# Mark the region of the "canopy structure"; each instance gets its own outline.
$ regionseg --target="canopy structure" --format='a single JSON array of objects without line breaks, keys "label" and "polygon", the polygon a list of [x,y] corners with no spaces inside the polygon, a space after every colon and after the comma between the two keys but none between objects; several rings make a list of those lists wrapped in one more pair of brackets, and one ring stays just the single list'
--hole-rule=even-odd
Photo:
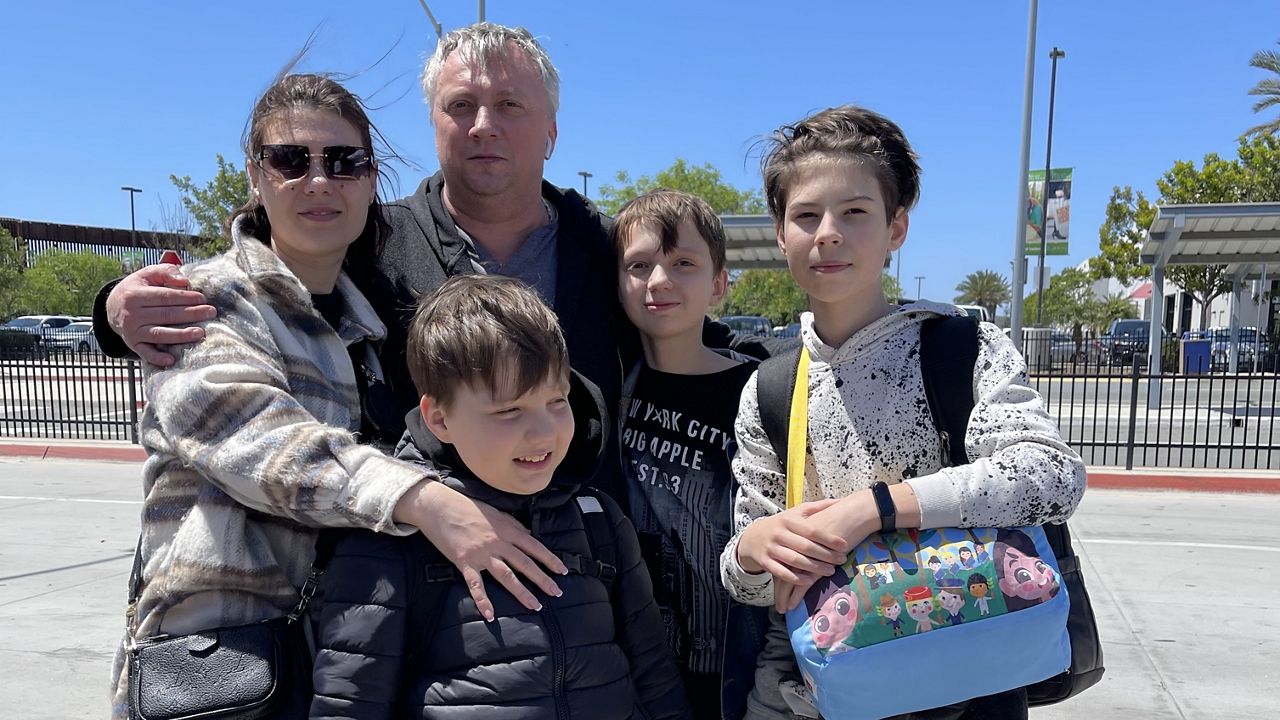
[{"label": "canopy structure", "polygon": [[[1269,277],[1280,275],[1280,203],[1234,203],[1224,204],[1160,205],[1148,232],[1148,237],[1140,251],[1141,263],[1152,265],[1152,307],[1150,336],[1154,345],[1162,335],[1164,272],[1167,265],[1190,264],[1223,264],[1233,283],[1230,314],[1231,338],[1238,338],[1239,312],[1237,300],[1241,283],[1247,280],[1261,280],[1264,286]],[[1151,375],[1159,376],[1161,360],[1159,351],[1151,354]],[[1237,370],[1236,342],[1230,342],[1230,371]],[[1156,394],[1149,402],[1158,401],[1158,384],[1153,382],[1151,386]]]},{"label": "canopy structure", "polygon": [[727,245],[726,252],[727,266],[734,270],[763,269],[787,269],[786,261],[777,245],[777,237],[773,221],[769,215],[722,215],[721,219],[726,232]]}]

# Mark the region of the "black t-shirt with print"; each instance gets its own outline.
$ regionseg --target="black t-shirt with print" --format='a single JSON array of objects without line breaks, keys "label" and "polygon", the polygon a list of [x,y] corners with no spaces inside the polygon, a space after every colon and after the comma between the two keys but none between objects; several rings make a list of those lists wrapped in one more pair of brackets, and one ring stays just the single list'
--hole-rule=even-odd
[{"label": "black t-shirt with print", "polygon": [[683,670],[690,675],[715,675],[721,672],[722,644],[729,600],[719,578],[719,558],[731,535],[732,483],[730,460],[735,449],[733,429],[741,391],[756,366],[746,363],[709,375],[674,375],[642,366],[622,419],[621,441],[633,522],[637,529],[670,641]]}]

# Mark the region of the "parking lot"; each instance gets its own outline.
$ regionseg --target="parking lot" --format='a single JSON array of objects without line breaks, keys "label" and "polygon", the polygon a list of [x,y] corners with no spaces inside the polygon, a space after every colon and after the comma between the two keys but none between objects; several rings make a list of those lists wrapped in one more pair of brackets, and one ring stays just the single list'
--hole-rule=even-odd
[{"label": "parking lot", "polygon": [[[1105,646],[1107,674],[1097,687],[1059,706],[1034,710],[1031,717],[1041,720],[1076,718],[1274,718],[1273,688],[1280,679],[1280,529],[1280,496],[1096,490],[1090,491],[1072,523]],[[127,579],[141,504],[138,464],[0,458],[0,651],[0,704],[6,716],[34,720],[104,717],[111,654],[120,637]]]}]

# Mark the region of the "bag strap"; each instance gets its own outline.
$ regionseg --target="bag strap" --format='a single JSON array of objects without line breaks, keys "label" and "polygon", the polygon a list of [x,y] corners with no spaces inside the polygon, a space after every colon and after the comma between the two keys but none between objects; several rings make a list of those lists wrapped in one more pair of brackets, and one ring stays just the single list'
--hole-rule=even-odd
[{"label": "bag strap", "polygon": [[[286,616],[291,622],[295,622],[304,614],[319,588],[319,582],[332,558],[337,542],[337,534],[333,531],[321,531],[316,542],[316,555],[309,569],[308,574],[300,591],[299,601]],[[129,582],[129,591],[126,615],[127,628],[132,632],[136,616],[137,602],[141,593],[141,577],[142,567],[141,552],[142,538],[140,534],[135,550]]]},{"label": "bag strap", "polygon": [[786,468],[788,432],[791,394],[795,384],[801,347],[796,347],[786,352],[770,357],[759,364],[757,371],[757,402],[761,425],[780,464]]},{"label": "bag strap", "polygon": [[757,385],[757,400],[762,426],[787,476],[786,504],[789,509],[803,502],[805,462],[807,443],[808,409],[808,379],[809,357],[807,349],[803,346],[763,362],[758,370]]},{"label": "bag strap", "polygon": [[976,319],[968,316],[944,316],[927,319],[921,325],[920,358],[921,371],[927,402],[941,442],[944,466],[959,466],[970,462],[964,445],[968,422],[975,403],[973,391],[973,376],[979,348],[978,325]]},{"label": "bag strap", "polygon": [[[612,597],[614,592],[618,571],[617,545],[612,524],[607,509],[607,504],[595,488],[583,487],[575,499],[589,544],[591,554],[590,558],[568,553],[562,554],[561,559],[565,561],[570,571],[597,577],[606,584]],[[577,568],[573,567],[573,563],[577,564]]]}]

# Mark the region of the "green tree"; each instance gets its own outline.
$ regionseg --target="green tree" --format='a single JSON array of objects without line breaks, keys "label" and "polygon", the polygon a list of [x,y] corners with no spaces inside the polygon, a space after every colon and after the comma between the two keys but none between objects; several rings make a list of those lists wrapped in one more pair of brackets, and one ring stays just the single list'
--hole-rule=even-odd
[{"label": "green tree", "polygon": [[885,298],[891,303],[896,302],[902,299],[904,294],[900,285],[896,278],[886,272],[882,274],[882,288]]},{"label": "green tree", "polygon": [[55,249],[44,252],[37,257],[31,268],[24,273],[19,302],[29,310],[50,314],[87,315],[92,311],[93,301],[98,291],[105,283],[119,277],[122,269],[120,262],[116,259],[95,254],[89,251],[67,252]]},{"label": "green tree", "polygon": [[698,166],[689,165],[683,158],[677,158],[672,165],[651,177],[642,176],[635,180],[625,171],[619,171],[616,176],[617,185],[605,184],[600,187],[597,205],[606,213],[615,215],[626,202],[650,190],[660,187],[684,191],[701,197],[719,214],[761,214],[765,212],[765,205],[759,190],[739,190],[726,182],[718,170],[708,163]]},{"label": "green tree", "polygon": [[1136,279],[1149,277],[1151,268],[1140,263],[1140,250],[1156,212],[1156,206],[1147,200],[1141,191],[1134,192],[1130,185],[1123,188],[1115,186],[1107,206],[1103,225],[1099,229],[1099,255],[1089,259],[1089,269],[1094,279],[1114,278],[1125,286]]},{"label": "green tree", "polygon": [[[1048,287],[1044,289],[1044,299],[1042,307],[1043,319],[1046,324],[1070,328],[1077,334],[1088,322],[1088,316],[1091,303],[1095,302],[1092,291],[1092,278],[1090,274],[1075,268],[1068,268],[1050,278]],[[1037,305],[1038,293],[1030,293],[1025,302],[1024,309],[1033,316]]]},{"label": "green tree", "polygon": [[200,243],[192,249],[199,255],[207,257],[229,248],[230,241],[224,230],[225,222],[235,210],[247,203],[250,195],[247,173],[218,154],[216,158],[218,170],[214,177],[202,187],[193,182],[190,176],[179,177],[171,174],[170,179],[180,192],[182,205],[195,222]]},{"label": "green tree", "polygon": [[[1205,156],[1200,167],[1189,161],[1179,161],[1157,181],[1162,203],[1169,204],[1258,202],[1280,202],[1280,135],[1256,135],[1251,138],[1241,138],[1237,150],[1237,159],[1225,160],[1213,152]],[[1169,265],[1165,274],[1201,304],[1201,327],[1208,327],[1209,305],[1215,298],[1230,291],[1232,280],[1226,275],[1226,265]]]},{"label": "green tree", "polygon": [[731,285],[725,299],[712,313],[718,316],[733,315],[760,315],[768,318],[773,325],[785,325],[795,321],[801,312],[808,308],[808,297],[795,283],[788,271],[757,269],[743,271]]},{"label": "green tree", "polygon": [[25,310],[20,303],[24,265],[23,261],[25,253],[21,240],[15,238],[4,228],[0,227],[0,319],[7,319]]},{"label": "green tree", "polygon": [[[1272,74],[1261,80],[1249,91],[1249,95],[1261,97],[1252,108],[1256,114],[1280,104],[1280,53],[1273,50],[1261,50],[1254,54],[1249,63],[1250,66]],[[1245,134],[1277,135],[1280,131],[1280,116],[1249,129]]]},{"label": "green tree", "polygon": [[1006,279],[997,272],[988,270],[981,270],[969,274],[956,287],[957,295],[954,300],[958,303],[976,305],[986,308],[991,319],[995,319],[997,306],[1009,302],[1011,295],[1010,285]]}]

